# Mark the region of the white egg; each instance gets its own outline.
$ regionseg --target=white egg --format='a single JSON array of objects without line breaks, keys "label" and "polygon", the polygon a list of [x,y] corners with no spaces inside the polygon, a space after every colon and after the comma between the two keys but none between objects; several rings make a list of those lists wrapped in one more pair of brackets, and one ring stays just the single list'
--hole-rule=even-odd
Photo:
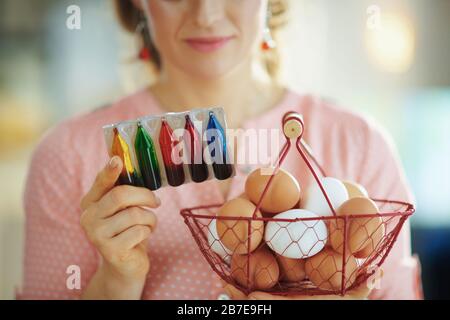
[{"label": "white egg", "polygon": [[[324,247],[327,241],[328,233],[325,223],[321,220],[311,220],[290,222],[278,221],[269,221],[266,226],[265,233],[265,240],[268,246],[276,253],[285,257],[299,259],[311,257],[321,251]],[[274,216],[273,219],[286,219],[309,218],[318,218],[317,215],[309,211],[301,209],[292,209]]]},{"label": "white egg", "polygon": [[[325,197],[316,181],[314,179],[311,185],[308,189],[306,194],[304,203],[302,206],[303,209],[313,212],[320,216],[333,216],[332,212]],[[321,179],[322,184],[334,209],[337,210],[343,203],[349,199],[348,191],[345,186],[340,180],[330,177],[326,177]]]},{"label": "white egg", "polygon": [[225,247],[220,240],[220,239],[217,233],[216,223],[216,219],[212,219],[209,225],[208,226],[208,243],[211,250],[218,254],[227,264],[229,264],[231,260],[231,254],[232,252]]}]

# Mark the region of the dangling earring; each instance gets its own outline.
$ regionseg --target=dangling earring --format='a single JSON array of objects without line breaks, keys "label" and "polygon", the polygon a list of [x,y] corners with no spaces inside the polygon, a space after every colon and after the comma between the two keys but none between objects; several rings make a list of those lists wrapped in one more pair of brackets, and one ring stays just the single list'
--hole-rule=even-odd
[{"label": "dangling earring", "polygon": [[268,51],[276,48],[276,41],[273,39],[270,27],[271,12],[270,3],[269,4],[268,11],[266,17],[266,23],[265,27],[263,31],[263,39],[262,43],[261,48],[264,51]]},{"label": "dangling earring", "polygon": [[144,46],[140,51],[138,57],[141,60],[146,61],[150,61],[152,57],[151,56],[150,50],[146,47]]},{"label": "dangling earring", "polygon": [[263,33],[263,39],[262,46],[261,46],[263,51],[268,51],[276,48],[276,43],[271,34],[270,28],[266,27]]},{"label": "dangling earring", "polygon": [[141,15],[140,20],[136,28],[135,32],[139,40],[139,46],[141,46],[141,48],[139,51],[138,56],[139,60],[146,61],[148,61],[152,59],[151,52],[149,48],[147,47],[144,39],[146,35],[145,34],[147,31],[147,23],[145,17]]}]

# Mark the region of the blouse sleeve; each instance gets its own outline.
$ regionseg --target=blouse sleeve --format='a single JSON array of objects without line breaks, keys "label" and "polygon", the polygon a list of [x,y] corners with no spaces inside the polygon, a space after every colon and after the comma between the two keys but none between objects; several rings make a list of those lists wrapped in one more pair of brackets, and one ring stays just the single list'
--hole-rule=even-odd
[{"label": "blouse sleeve", "polygon": [[69,125],[61,124],[48,132],[34,151],[27,178],[24,195],[24,207],[26,218],[24,269],[23,288],[17,295],[17,299],[75,299],[79,297],[83,288],[96,269],[98,261],[96,251],[91,247],[80,226],[79,220],[81,212],[79,204],[82,194],[80,179],[81,165],[74,148]]},{"label": "blouse sleeve", "polygon": [[[362,169],[360,175],[360,183],[367,188],[368,192],[372,198],[398,200],[414,203],[415,201],[407,181],[396,149],[390,137],[380,128],[371,125],[367,127],[366,135],[366,148]],[[378,289],[374,289],[371,294],[371,299],[422,299],[422,295],[420,275],[420,265],[417,257],[411,255],[410,231],[410,225],[408,219],[402,229],[389,255],[382,266],[383,272],[383,276],[380,281]]]}]

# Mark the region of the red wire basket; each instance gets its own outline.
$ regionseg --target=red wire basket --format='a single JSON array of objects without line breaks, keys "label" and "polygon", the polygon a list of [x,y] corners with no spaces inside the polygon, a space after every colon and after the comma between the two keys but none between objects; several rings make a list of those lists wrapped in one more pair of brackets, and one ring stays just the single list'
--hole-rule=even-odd
[{"label": "red wire basket", "polygon": [[[202,253],[215,272],[226,282],[247,294],[253,291],[262,291],[279,295],[344,295],[348,291],[368,281],[386,259],[396,240],[406,219],[415,212],[412,204],[400,201],[377,199],[372,199],[379,209],[379,213],[338,215],[312,163],[317,168],[323,178],[327,175],[303,140],[304,124],[302,117],[294,112],[288,112],[282,119],[283,130],[286,140],[279,154],[274,170],[263,190],[252,216],[248,217],[237,216],[216,216],[223,204],[214,204],[184,209],[180,212]],[[312,174],[332,213],[332,216],[316,216],[296,218],[263,217],[257,213],[266,194],[294,141],[298,152]],[[287,258],[283,254],[276,254],[270,250],[277,234],[289,235],[291,241],[282,252],[287,252],[288,248],[304,251],[304,241],[309,241],[308,250],[300,259]],[[237,246],[241,249],[234,252],[223,245],[215,227],[217,223],[228,226],[230,233],[241,243]],[[357,235],[365,239],[356,246],[351,245],[352,239]],[[263,232],[271,224],[271,238]],[[331,240],[340,242],[338,249],[330,244]],[[293,227],[303,231],[292,235]],[[261,242],[255,249],[252,245],[254,240]],[[327,237],[321,236],[325,227]],[[273,225],[280,229],[273,232]]]}]

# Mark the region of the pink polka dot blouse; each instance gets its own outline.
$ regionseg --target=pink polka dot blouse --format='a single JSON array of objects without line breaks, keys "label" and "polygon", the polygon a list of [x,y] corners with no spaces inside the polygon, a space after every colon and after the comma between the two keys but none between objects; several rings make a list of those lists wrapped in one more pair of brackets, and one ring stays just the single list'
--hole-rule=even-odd
[{"label": "pink polka dot blouse", "polygon": [[[23,286],[17,293],[18,299],[78,299],[96,270],[100,260],[95,248],[89,242],[80,225],[80,199],[89,189],[98,171],[109,161],[102,131],[102,125],[163,112],[148,90],[142,90],[111,105],[64,121],[47,132],[34,152],[28,174],[24,196],[24,207],[26,214],[26,237]],[[285,112],[293,110],[303,114],[306,126],[304,137],[329,175],[358,182],[366,187],[371,197],[414,201],[396,152],[388,136],[368,120],[319,98],[287,91],[281,102],[269,111],[245,122],[243,128],[280,128],[281,118]],[[148,251],[151,261],[151,267],[142,296],[143,299],[216,299],[223,291],[218,277],[212,270],[202,255],[179,213],[180,209],[201,204],[217,203],[225,200],[216,181],[211,180],[198,184],[193,183],[174,188],[168,187],[155,191],[162,201],[161,207],[155,210],[158,217],[158,226],[149,239]],[[384,265],[384,274],[380,288],[373,291],[370,298],[397,299],[421,298],[419,267],[418,259],[411,255],[409,223],[403,229],[395,245]],[[304,189],[310,182],[310,176],[304,164],[295,153],[291,152],[286,159],[283,167],[296,176]],[[233,178],[229,199],[243,193],[245,177],[256,166],[246,165],[237,165],[237,175]],[[81,273],[81,288],[69,289],[66,283],[68,277],[67,268],[73,265],[79,266]],[[240,150],[238,145],[238,152],[248,152],[253,150]],[[257,148],[253,145],[246,148]]]}]

